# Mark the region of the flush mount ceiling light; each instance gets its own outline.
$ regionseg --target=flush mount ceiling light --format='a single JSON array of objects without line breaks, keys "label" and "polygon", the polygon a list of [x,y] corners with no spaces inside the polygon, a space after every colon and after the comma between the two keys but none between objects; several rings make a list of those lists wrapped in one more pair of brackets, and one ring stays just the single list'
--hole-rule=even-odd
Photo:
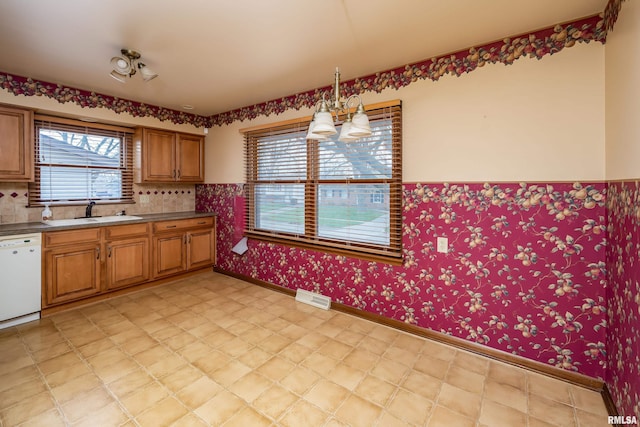
[{"label": "flush mount ceiling light", "polygon": [[[311,121],[306,139],[326,140],[337,133],[334,122],[333,113],[338,121],[340,114],[345,114],[346,116],[343,122],[341,131],[338,140],[345,142],[349,142],[354,141],[372,134],[368,118],[365,112],[364,106],[360,96],[356,95],[349,96],[346,101],[342,101],[340,93],[340,73],[338,67],[336,69],[333,95],[329,100],[325,99],[325,94],[323,94],[323,99],[316,104],[316,110]],[[353,117],[351,114],[350,102],[355,100],[359,101]]]},{"label": "flush mount ceiling light", "polygon": [[159,75],[152,71],[143,63],[140,60],[141,55],[137,51],[126,49],[121,49],[122,56],[113,57],[110,62],[113,68],[110,74],[113,78],[125,84],[127,77],[130,77],[136,74],[137,70],[140,70],[142,76],[145,81],[150,81]]}]

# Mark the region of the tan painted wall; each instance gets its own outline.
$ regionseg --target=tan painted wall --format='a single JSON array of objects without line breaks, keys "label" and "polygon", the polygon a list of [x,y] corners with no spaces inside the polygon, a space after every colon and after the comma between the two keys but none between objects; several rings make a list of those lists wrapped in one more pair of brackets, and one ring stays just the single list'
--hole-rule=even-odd
[{"label": "tan painted wall", "polygon": [[[403,100],[403,182],[506,181],[543,181],[604,180],[604,46],[598,42],[570,48],[541,60],[522,59],[510,66],[490,65],[458,78],[446,76],[437,82],[425,81],[414,83],[397,91],[390,89],[378,94],[364,94],[365,104],[397,99]],[[210,129],[207,139],[206,183],[244,183],[243,143],[239,129],[309,115],[311,111],[288,111],[280,116],[260,117],[254,120]]]},{"label": "tan painted wall", "polygon": [[[490,65],[458,78],[446,76],[437,82],[425,81],[414,83],[397,91],[389,89],[379,94],[364,94],[365,104],[401,98],[404,107],[403,178],[404,182],[423,181],[517,181],[604,180],[604,65],[605,47],[597,42],[570,48],[541,60],[521,59],[511,66]],[[206,183],[235,183],[244,181],[243,144],[240,129],[264,123],[269,123],[312,114],[310,110],[301,110],[210,129],[206,142]],[[203,132],[189,125],[176,125],[150,118],[137,118],[103,109],[84,109],[74,104],[61,104],[48,98],[16,96],[0,90],[0,102],[30,107],[46,112],[56,112],[77,117],[89,117],[130,126],[141,125],[197,133]]]},{"label": "tan painted wall", "polygon": [[632,1],[625,1],[613,31],[608,35],[605,55],[606,73],[605,83],[606,93],[606,175],[607,180],[636,179],[640,178],[640,3]]}]

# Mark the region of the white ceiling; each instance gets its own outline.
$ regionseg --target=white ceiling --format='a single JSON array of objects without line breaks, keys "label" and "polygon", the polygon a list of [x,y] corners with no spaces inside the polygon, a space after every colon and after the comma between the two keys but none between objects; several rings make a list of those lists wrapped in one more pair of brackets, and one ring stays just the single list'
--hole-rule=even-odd
[{"label": "white ceiling", "polygon": [[[343,81],[419,61],[443,54],[603,12],[608,0],[198,0],[0,0],[0,71],[178,110],[185,104],[194,105],[193,113],[207,116],[332,84],[335,66],[340,66]],[[142,52],[142,61],[160,77],[145,83],[138,74],[123,84],[109,77],[111,57],[119,55],[122,47]]]}]

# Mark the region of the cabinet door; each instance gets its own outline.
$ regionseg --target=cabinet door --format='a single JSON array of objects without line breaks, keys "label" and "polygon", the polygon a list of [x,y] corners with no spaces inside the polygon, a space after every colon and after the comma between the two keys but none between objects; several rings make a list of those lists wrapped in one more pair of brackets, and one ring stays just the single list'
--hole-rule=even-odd
[{"label": "cabinet door", "polygon": [[142,163],[143,173],[142,180],[148,182],[166,182],[175,181],[177,174],[175,159],[175,133],[151,129],[144,129],[143,134],[143,159]]},{"label": "cabinet door", "polygon": [[154,277],[159,277],[184,271],[186,267],[186,234],[182,233],[154,237]]},{"label": "cabinet door", "polygon": [[194,135],[178,134],[176,150],[177,180],[184,182],[204,182],[204,138]]},{"label": "cabinet door", "polygon": [[34,161],[33,150],[33,116],[31,111],[11,108],[0,107],[0,151],[2,154],[0,157],[0,181],[9,181],[20,182],[33,181],[34,177],[33,172],[33,165]]},{"label": "cabinet door", "polygon": [[188,247],[188,269],[210,266],[214,264],[215,260],[215,237],[214,230],[210,229],[207,230],[191,232],[187,234]]},{"label": "cabinet door", "polygon": [[100,282],[101,253],[99,244],[86,244],[75,246],[71,248],[62,248],[45,251],[45,298],[46,306],[90,296],[100,292]]},{"label": "cabinet door", "polygon": [[107,289],[111,290],[148,281],[150,277],[149,261],[150,257],[149,246],[149,238],[142,238],[111,242],[107,243],[106,249],[107,253]]}]

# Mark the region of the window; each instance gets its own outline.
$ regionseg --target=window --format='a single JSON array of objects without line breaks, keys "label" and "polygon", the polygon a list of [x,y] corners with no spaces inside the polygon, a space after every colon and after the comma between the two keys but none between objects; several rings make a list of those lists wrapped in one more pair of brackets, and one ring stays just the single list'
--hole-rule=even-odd
[{"label": "window", "polygon": [[401,258],[401,105],[399,100],[381,105],[371,106],[367,112],[373,132],[372,136],[348,143],[338,141],[338,135],[323,141],[306,140],[308,120],[299,120],[258,128],[244,130],[246,154],[247,235],[257,238],[315,248],[322,247],[339,253],[360,254],[367,258],[397,261]]},{"label": "window", "polygon": [[383,203],[384,201],[384,192],[382,191],[376,191],[372,193],[371,194],[371,203]]},{"label": "window", "polygon": [[62,205],[85,204],[91,201],[115,203],[133,201],[132,131],[127,128],[89,123],[85,124],[71,120],[37,116],[35,124],[35,182],[29,184],[29,206],[37,206],[47,203]]}]

